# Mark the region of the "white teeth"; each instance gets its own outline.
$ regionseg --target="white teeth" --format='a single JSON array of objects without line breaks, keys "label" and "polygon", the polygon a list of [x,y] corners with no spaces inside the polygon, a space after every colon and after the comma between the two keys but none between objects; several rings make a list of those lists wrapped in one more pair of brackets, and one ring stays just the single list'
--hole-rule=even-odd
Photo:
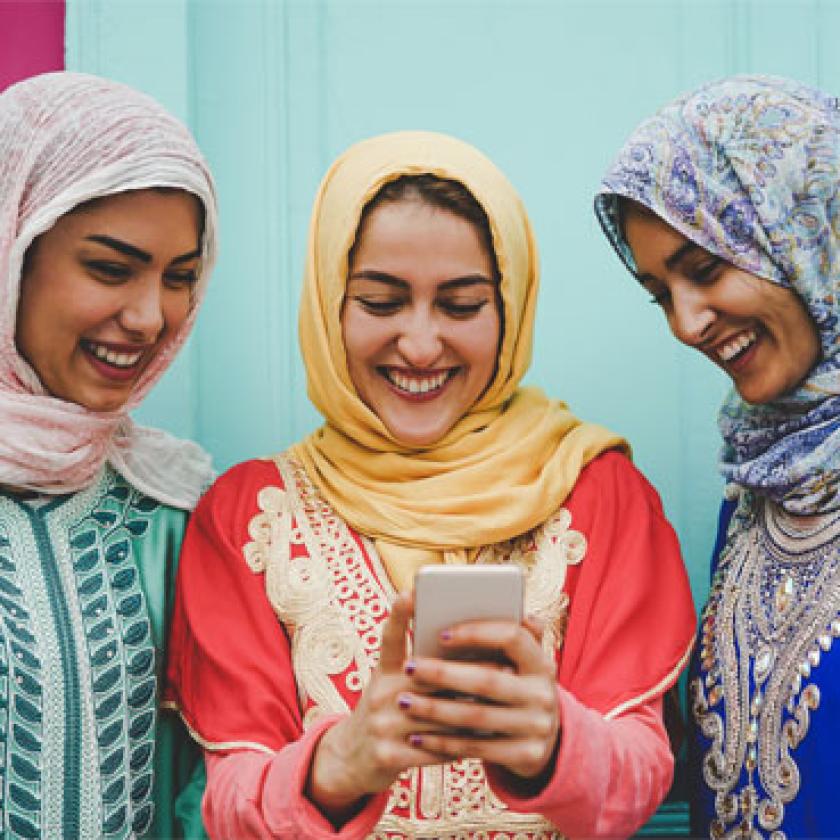
[{"label": "white teeth", "polygon": [[116,367],[127,368],[134,366],[140,359],[143,351],[135,353],[118,353],[103,346],[91,342],[87,342],[88,346],[93,354],[98,358]]},{"label": "white teeth", "polygon": [[412,394],[424,394],[442,387],[448,377],[448,372],[444,372],[432,377],[415,378],[406,376],[394,370],[387,370],[387,375],[389,379],[397,388]]},{"label": "white teeth", "polygon": [[723,362],[727,362],[733,359],[733,358],[755,342],[757,339],[756,331],[750,330],[742,333],[717,349],[717,353]]}]

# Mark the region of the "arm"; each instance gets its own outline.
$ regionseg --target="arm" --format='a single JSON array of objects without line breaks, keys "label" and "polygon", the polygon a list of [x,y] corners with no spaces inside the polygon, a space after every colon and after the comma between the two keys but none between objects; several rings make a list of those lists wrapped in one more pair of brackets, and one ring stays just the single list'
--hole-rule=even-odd
[{"label": "arm", "polygon": [[528,785],[497,767],[488,767],[488,778],[495,792],[513,811],[542,813],[569,836],[590,838],[625,837],[631,835],[664,798],[672,780],[673,758],[662,722],[660,697],[612,720],[608,720],[579,702],[566,690],[559,688],[558,699],[563,731],[551,777],[542,789],[536,792],[528,789]]},{"label": "arm", "polygon": [[[294,676],[289,639],[266,598],[264,576],[248,566],[242,550],[251,538],[248,528],[257,512],[257,493],[267,485],[279,486],[279,475],[270,463],[252,462],[229,471],[206,495],[190,521],[180,564],[168,663],[167,705],[176,706],[205,751],[208,779],[202,810],[211,837],[274,836],[289,838],[335,836],[327,821],[305,799],[303,783],[291,786],[290,780],[307,778],[313,748],[331,719],[304,730]],[[291,821],[278,818],[278,813],[292,815]]]},{"label": "arm", "polygon": [[386,794],[368,798],[339,828],[332,824],[306,795],[307,780],[315,749],[325,731],[336,722],[336,718],[330,718],[307,731],[302,738],[271,755],[252,751],[239,751],[223,754],[205,753],[208,781],[203,810],[204,820],[211,838],[280,838],[295,840],[299,838],[357,840],[368,835],[377,821],[385,805]]}]

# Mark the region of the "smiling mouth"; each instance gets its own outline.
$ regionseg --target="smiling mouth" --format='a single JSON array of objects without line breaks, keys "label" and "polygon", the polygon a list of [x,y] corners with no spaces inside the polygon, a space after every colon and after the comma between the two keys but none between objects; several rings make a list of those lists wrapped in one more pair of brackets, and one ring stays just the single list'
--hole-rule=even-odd
[{"label": "smiling mouth", "polygon": [[129,352],[118,352],[107,346],[87,339],[82,339],[80,343],[83,349],[97,360],[121,371],[129,371],[137,367],[144,355],[144,350]]},{"label": "smiling mouth", "polygon": [[744,331],[713,350],[718,359],[725,364],[730,364],[736,361],[755,345],[758,339],[758,335],[755,330],[750,329]]},{"label": "smiling mouth", "polygon": [[410,396],[429,396],[441,391],[449,380],[457,373],[458,368],[452,368],[441,372],[409,375],[399,370],[387,367],[380,367],[379,371],[396,390]]}]

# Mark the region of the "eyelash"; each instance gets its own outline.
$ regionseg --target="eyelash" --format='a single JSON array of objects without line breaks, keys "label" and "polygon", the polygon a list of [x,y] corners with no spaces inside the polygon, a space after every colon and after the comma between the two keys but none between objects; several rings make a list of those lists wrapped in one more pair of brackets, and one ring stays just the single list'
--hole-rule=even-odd
[{"label": "eyelash", "polygon": [[[95,260],[86,262],[86,267],[108,282],[116,284],[128,279],[131,273],[131,268],[122,264],[105,261]],[[198,281],[196,270],[186,270],[188,271],[168,272],[164,274],[164,280],[168,285],[177,287],[186,286],[193,286]]]},{"label": "eyelash", "polygon": [[198,278],[197,273],[193,270],[174,273],[168,273],[164,275],[164,279],[168,284],[178,286],[178,287],[185,286],[191,287],[196,284]]},{"label": "eyelash", "polygon": [[719,257],[711,257],[696,268],[691,274],[691,279],[695,282],[700,284],[709,282],[712,279],[715,272],[723,262]]},{"label": "eyelash", "polygon": [[[709,283],[715,279],[714,275],[719,267],[724,264],[724,260],[714,256],[713,256],[691,271],[687,272],[692,282],[701,285]],[[670,293],[665,290],[651,297],[650,303],[662,307],[670,298]]]},{"label": "eyelash", "polygon": [[89,261],[85,263],[86,267],[98,275],[102,275],[108,279],[115,282],[123,280],[128,277],[130,270],[127,266],[112,262],[95,260],[96,261]]},{"label": "eyelash", "polygon": [[[376,316],[387,316],[395,313],[404,305],[404,301],[400,300],[376,301],[357,296],[353,298],[369,313]],[[468,318],[476,314],[489,302],[485,299],[474,303],[464,304],[442,301],[437,304],[445,313],[454,318]]]}]

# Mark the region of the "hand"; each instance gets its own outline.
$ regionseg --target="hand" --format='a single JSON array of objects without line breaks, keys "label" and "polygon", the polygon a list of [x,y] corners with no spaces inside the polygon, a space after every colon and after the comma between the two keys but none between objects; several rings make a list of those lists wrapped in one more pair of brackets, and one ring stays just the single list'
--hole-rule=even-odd
[{"label": "hand", "polygon": [[412,689],[414,683],[405,671],[406,633],[413,606],[410,596],[400,596],[394,603],[391,614],[384,626],[379,663],[353,712],[326,732],[321,739],[314,755],[307,790],[308,797],[327,814],[335,819],[347,815],[364,796],[387,789],[400,772],[410,767],[440,763],[442,757],[409,742],[409,735],[417,730],[418,724],[400,703],[400,698]]},{"label": "hand", "polygon": [[[416,723],[408,739],[414,746],[451,760],[469,757],[498,765],[521,778],[533,779],[549,772],[559,735],[555,662],[541,648],[542,629],[533,621],[521,626],[513,622],[474,621],[455,625],[440,642],[447,648],[485,648],[491,653],[501,652],[511,664],[508,668],[490,664],[426,658],[419,658],[407,666],[416,682],[413,690],[401,697]],[[455,691],[470,695],[468,699],[445,699],[429,695],[438,690]]]}]

